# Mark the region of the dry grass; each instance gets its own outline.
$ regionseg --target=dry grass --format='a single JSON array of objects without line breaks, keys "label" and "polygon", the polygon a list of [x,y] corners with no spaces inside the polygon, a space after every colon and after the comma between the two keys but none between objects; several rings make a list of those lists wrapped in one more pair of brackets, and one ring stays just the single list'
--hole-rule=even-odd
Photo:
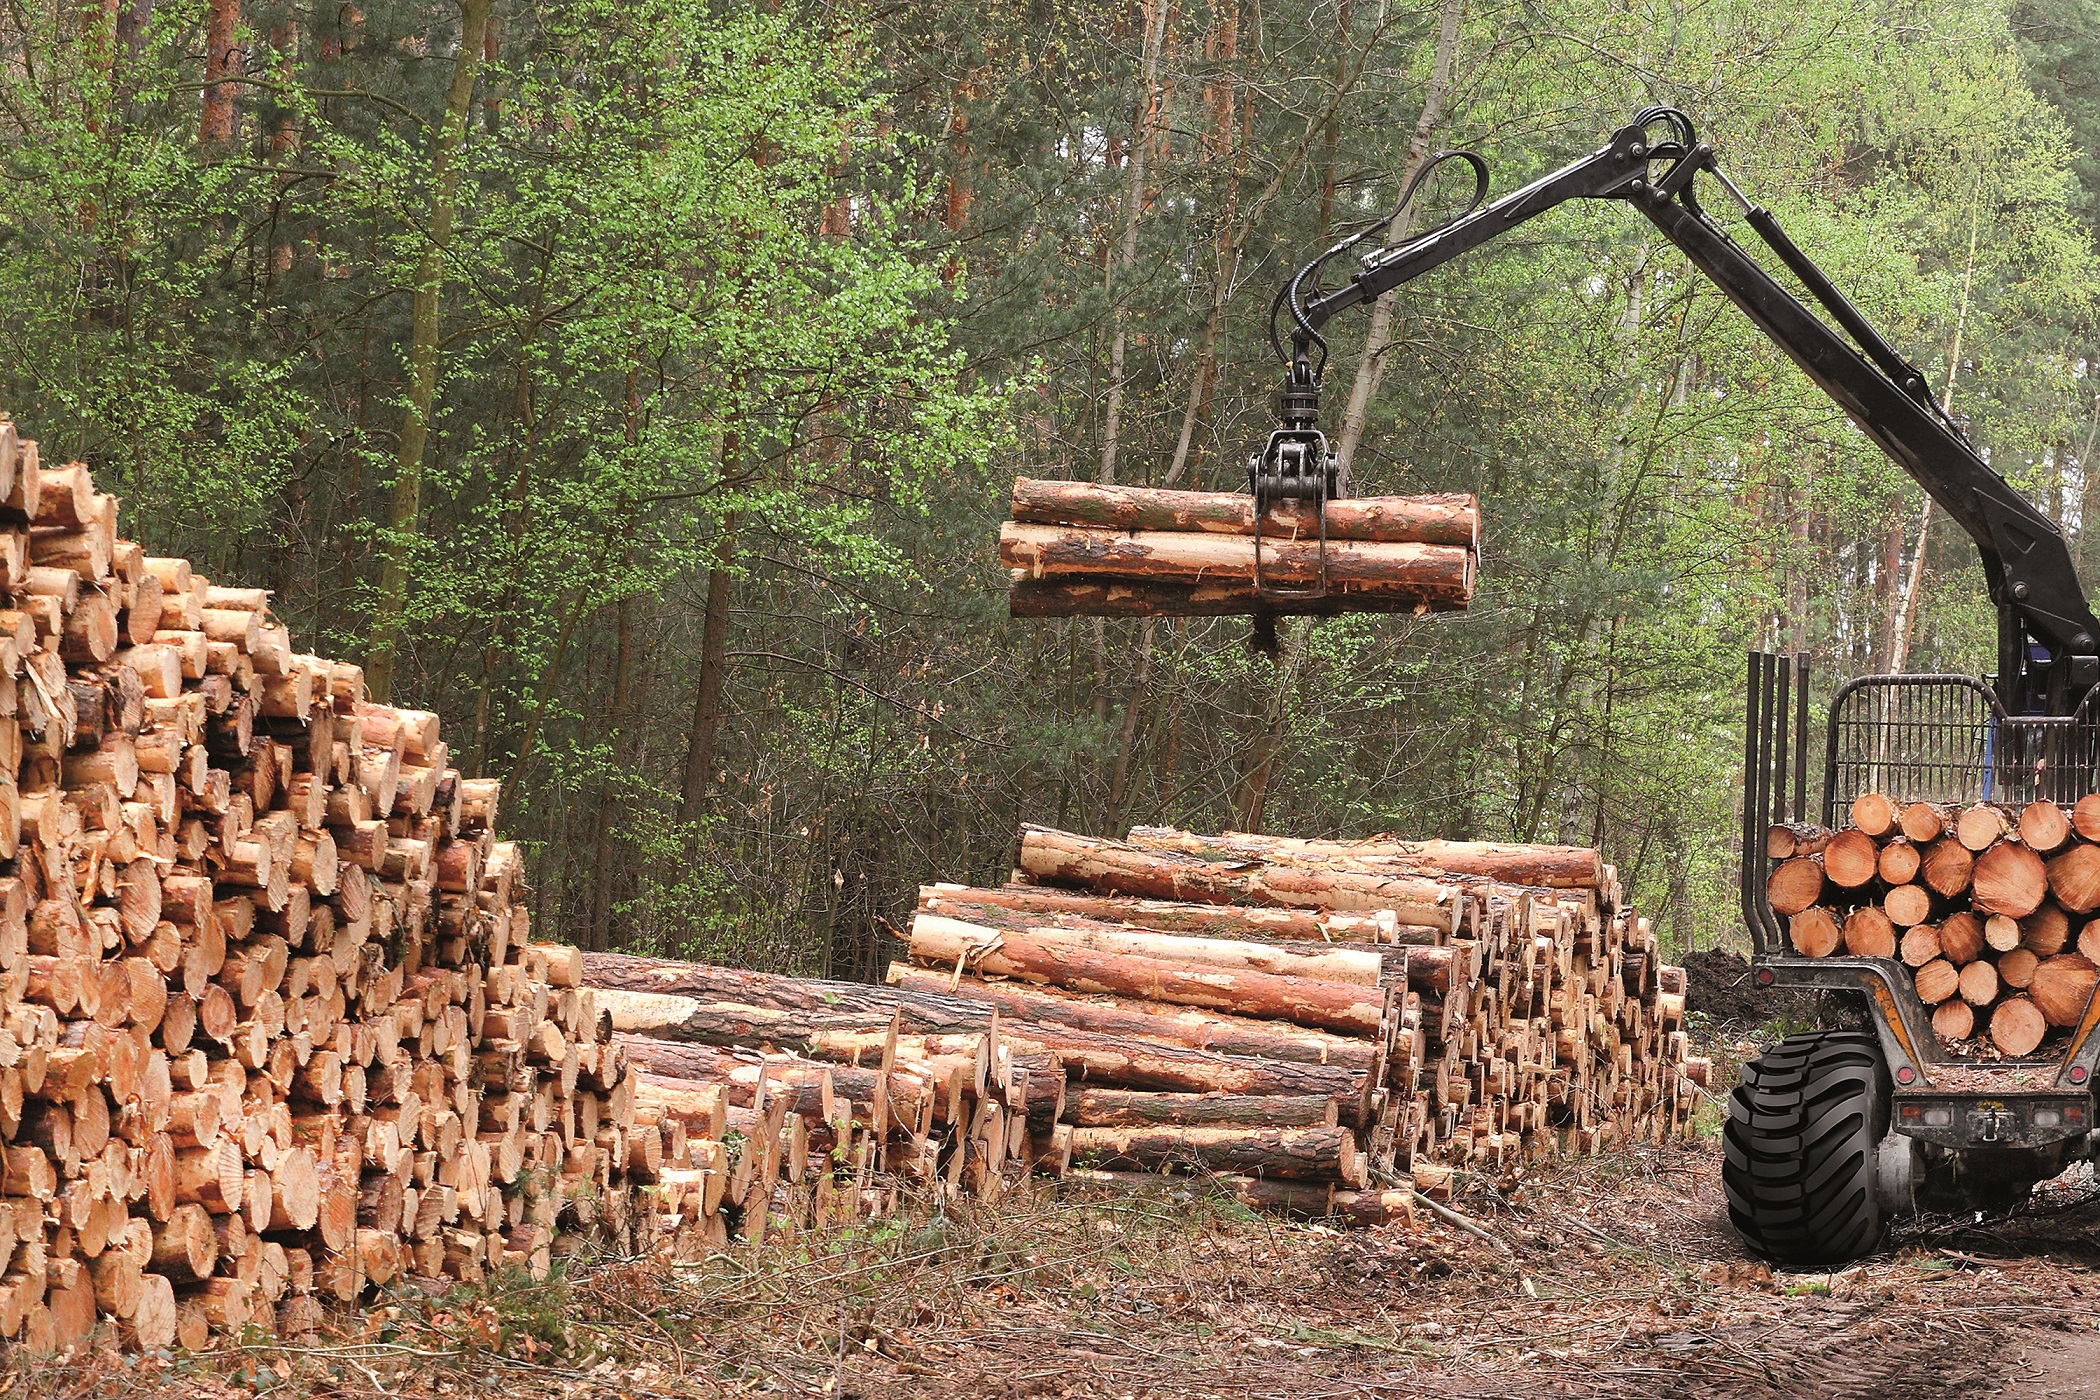
[{"label": "dry grass", "polygon": [[311,1347],[230,1346],[211,1358],[126,1360],[104,1350],[56,1364],[14,1359],[0,1382],[0,1400],[96,1396],[468,1397],[931,1396],[1590,1396],[1945,1395],[1983,1393],[2037,1328],[2093,1325],[2100,1205],[2061,1201],[1984,1230],[1943,1221],[1911,1227],[1890,1254],[1835,1275],[1777,1275],[1744,1255],[1724,1223],[1710,1142],[1565,1165],[1530,1179],[1474,1184],[1458,1203],[1510,1246],[1506,1255],[1441,1225],[1350,1234],[1271,1222],[1193,1192],[1062,1199],[1048,1189],[1022,1189],[991,1207],[894,1221],[677,1267],[655,1262],[580,1260],[540,1286],[512,1280],[439,1298],[401,1291]]}]

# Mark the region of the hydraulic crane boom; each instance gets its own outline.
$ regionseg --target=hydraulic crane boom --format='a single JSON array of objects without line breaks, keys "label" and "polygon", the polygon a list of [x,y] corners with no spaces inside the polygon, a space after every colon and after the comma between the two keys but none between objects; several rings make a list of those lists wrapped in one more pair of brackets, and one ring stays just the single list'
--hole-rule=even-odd
[{"label": "hydraulic crane boom", "polygon": [[[1936,402],[1922,373],[1891,346],[1764,210],[1750,202],[1719,169],[1711,147],[1697,140],[1690,119],[1671,108],[1652,108],[1639,113],[1601,149],[1504,197],[1485,204],[1486,166],[1470,152],[1446,156],[1471,163],[1479,182],[1473,209],[1441,227],[1366,256],[1347,284],[1323,293],[1318,284],[1319,267],[1359,241],[1344,240],[1305,266],[1277,300],[1294,321],[1281,425],[1251,469],[1257,489],[1279,479],[1278,454],[1317,441],[1318,388],[1326,347],[1319,330],[1334,314],[1374,299],[1574,198],[1616,199],[1642,212],[1967,532],[1982,556],[1999,627],[1998,695],[2009,714],[2070,714],[2100,679],[2100,630],[2059,529],[1983,459]],[[1709,172],[1743,208],[1747,221],[1838,325],[1841,335],[1764,269],[1699,206],[1694,181]]]}]

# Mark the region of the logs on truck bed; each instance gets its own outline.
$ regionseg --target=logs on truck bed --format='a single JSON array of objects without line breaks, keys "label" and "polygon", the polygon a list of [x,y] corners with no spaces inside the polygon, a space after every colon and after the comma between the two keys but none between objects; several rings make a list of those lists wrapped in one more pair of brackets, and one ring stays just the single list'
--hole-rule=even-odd
[{"label": "logs on truck bed", "polygon": [[[1478,555],[1478,511],[1470,497],[1370,498],[1329,502],[1321,515],[1297,505],[1273,509],[1257,522],[1250,496],[1021,479],[1016,482],[1012,519],[1001,527],[1000,558],[1013,574],[1012,611],[1016,617],[1210,615],[1256,612],[1325,614],[1346,611],[1422,611],[1462,608],[1470,601]],[[1296,590],[1298,598],[1273,597],[1271,588]]]},{"label": "logs on truck bed", "polygon": [[1775,911],[1787,914],[1792,946],[1804,956],[1896,956],[1909,967],[1919,998],[1931,1009],[1935,1032],[1954,1054],[1965,1057],[2045,1055],[2087,1013],[2100,972],[2083,948],[2067,951],[2091,929],[2092,952],[2100,952],[2100,924],[2085,922],[2100,902],[2100,795],[2088,796],[2070,811],[2044,800],[2015,809],[1980,802],[1961,809],[1897,803],[1870,792],[1852,803],[1853,827],[1835,833],[1791,832],[1792,843],[1767,841],[1768,854],[1783,845],[1788,853],[1768,876],[1768,897]]}]

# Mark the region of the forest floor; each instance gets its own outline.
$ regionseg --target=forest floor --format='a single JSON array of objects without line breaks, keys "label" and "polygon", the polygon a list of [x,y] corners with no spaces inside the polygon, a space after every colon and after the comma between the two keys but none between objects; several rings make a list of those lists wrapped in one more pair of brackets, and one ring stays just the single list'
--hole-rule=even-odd
[{"label": "forest floor", "polygon": [[1516,1179],[1470,1181],[1453,1204],[1499,1239],[1501,1248],[1426,1216],[1416,1227],[1354,1232],[1268,1221],[1192,1191],[1102,1198],[1032,1186],[947,1218],[918,1215],[688,1266],[604,1260],[574,1264],[543,1285],[509,1281],[440,1298],[400,1291],[360,1314],[357,1330],[289,1348],[261,1339],[199,1358],[124,1358],[109,1350],[59,1362],[0,1360],[0,1400],[235,1396],[512,1400],[679,1400],[699,1396],[914,1397],[1536,1397],[2085,1397],[2100,1371],[2100,1194],[2088,1169],[2050,1187],[2009,1221],[1912,1221],[1875,1259],[1835,1273],[1779,1274],[1747,1256],[1729,1228],[1718,1183],[1718,1141],[1708,1134],[1678,1144],[1544,1166]]}]

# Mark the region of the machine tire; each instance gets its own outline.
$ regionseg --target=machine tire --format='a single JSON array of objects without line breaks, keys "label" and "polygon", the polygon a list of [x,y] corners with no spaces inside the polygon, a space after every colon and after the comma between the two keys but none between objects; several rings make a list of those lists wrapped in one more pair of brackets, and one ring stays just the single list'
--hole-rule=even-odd
[{"label": "machine tire", "polygon": [[1876,1189],[1877,1148],[1888,1128],[1891,1092],[1885,1063],[1875,1038],[1859,1032],[1821,1031],[1789,1037],[1744,1067],[1729,1104],[1722,1178],[1731,1220],[1753,1251],[1775,1262],[1794,1266],[1840,1264],[1873,1252],[1886,1229]]}]

